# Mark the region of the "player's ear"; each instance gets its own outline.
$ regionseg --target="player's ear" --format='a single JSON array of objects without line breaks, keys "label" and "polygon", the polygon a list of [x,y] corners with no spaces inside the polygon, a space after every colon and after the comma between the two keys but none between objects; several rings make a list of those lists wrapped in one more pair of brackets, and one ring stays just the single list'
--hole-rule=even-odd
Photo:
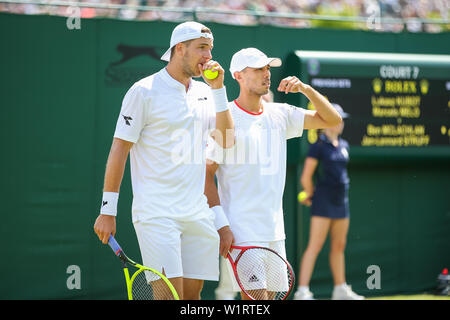
[{"label": "player's ear", "polygon": [[235,73],[234,71],[234,75],[233,73],[235,79],[238,81],[242,79],[241,73],[237,71]]},{"label": "player's ear", "polygon": [[174,52],[175,51],[177,55],[182,56],[184,55],[185,45],[185,44],[181,42],[177,44],[176,44],[174,48]]}]

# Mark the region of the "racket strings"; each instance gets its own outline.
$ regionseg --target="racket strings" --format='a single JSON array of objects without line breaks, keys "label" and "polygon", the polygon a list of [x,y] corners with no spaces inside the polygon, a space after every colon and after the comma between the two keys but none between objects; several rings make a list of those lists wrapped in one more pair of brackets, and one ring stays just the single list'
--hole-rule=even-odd
[{"label": "racket strings", "polygon": [[256,300],[284,300],[290,292],[294,281],[292,273],[288,265],[282,258],[272,251],[261,248],[253,248],[245,251],[237,262],[236,266],[236,270],[243,289],[247,295]]},{"label": "racket strings", "polygon": [[132,283],[132,294],[133,300],[175,300],[173,294],[167,284],[155,273],[145,270],[147,271],[138,271]]}]

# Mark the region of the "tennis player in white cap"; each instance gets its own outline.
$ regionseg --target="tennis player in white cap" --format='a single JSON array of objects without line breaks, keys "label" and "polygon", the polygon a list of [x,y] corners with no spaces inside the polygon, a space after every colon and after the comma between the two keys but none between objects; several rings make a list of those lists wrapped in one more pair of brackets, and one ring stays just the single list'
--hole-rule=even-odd
[{"label": "tennis player in white cap", "polygon": [[[106,168],[102,204],[94,229],[100,240],[106,245],[110,235],[116,232],[116,217],[120,186],[129,152],[133,194],[132,219],[136,232],[144,265],[164,273],[171,280],[181,299],[199,299],[204,280],[218,280],[219,236],[214,224],[214,213],[209,207],[204,193],[205,175],[205,150],[210,130],[215,130],[219,145],[227,148],[227,143],[233,143],[233,138],[226,140],[226,131],[233,133],[233,125],[224,85],[224,71],[220,64],[212,59],[213,35],[210,29],[198,22],[186,22],[176,26],[172,33],[170,46],[161,59],[169,62],[165,68],[135,83],[124,96]],[[211,80],[204,77],[203,72],[206,68],[218,72],[218,76]],[[191,79],[202,76],[206,83]]]},{"label": "tennis player in white cap", "polygon": [[[286,171],[287,139],[301,136],[304,129],[316,129],[336,126],[342,121],[341,116],[323,96],[312,87],[302,82],[295,76],[284,78],[278,86],[277,90],[286,93],[302,93],[315,105],[315,111],[307,110],[283,103],[275,103],[265,102],[262,97],[269,92],[271,84],[271,67],[280,67],[282,62],[279,58],[270,58],[256,48],[247,48],[239,51],[233,55],[230,66],[231,75],[238,83],[240,87],[239,96],[229,104],[235,126],[235,145],[227,150],[212,142],[207,152],[207,170],[205,191],[209,204],[216,213],[216,219],[221,219],[220,223],[227,232],[221,235],[220,254],[225,257],[233,241],[235,245],[244,246],[254,245],[268,247],[286,257],[284,221],[282,203]],[[239,287],[235,283],[234,290],[239,292]],[[214,181],[217,174],[218,190]]]}]

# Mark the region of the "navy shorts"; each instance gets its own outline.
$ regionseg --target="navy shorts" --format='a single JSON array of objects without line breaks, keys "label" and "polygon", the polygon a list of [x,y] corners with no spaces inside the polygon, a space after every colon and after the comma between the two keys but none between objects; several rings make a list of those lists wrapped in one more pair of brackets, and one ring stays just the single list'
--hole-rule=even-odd
[{"label": "navy shorts", "polygon": [[348,196],[349,184],[341,184],[339,185],[330,186],[328,185],[318,185],[316,186],[312,200],[311,213],[312,216],[318,216],[336,219],[345,218],[349,218],[350,214],[349,209],[349,203]]}]

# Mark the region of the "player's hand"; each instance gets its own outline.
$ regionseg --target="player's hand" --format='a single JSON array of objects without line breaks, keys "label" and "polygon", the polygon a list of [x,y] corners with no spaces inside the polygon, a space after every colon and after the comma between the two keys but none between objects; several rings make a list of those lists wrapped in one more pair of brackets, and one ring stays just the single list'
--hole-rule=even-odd
[{"label": "player's hand", "polygon": [[109,240],[109,238],[111,234],[115,237],[116,229],[116,220],[115,216],[106,215],[100,214],[97,218],[94,225],[94,230],[100,240],[103,244],[107,244]]},{"label": "player's hand", "polygon": [[299,93],[297,92],[304,93],[310,86],[306,84],[305,84],[296,77],[294,76],[290,76],[281,80],[281,81],[277,89],[277,90],[281,92],[285,92],[285,94],[290,93]]},{"label": "player's hand", "polygon": [[229,226],[225,226],[218,230],[220,241],[219,254],[225,258],[226,258],[231,246],[234,242],[234,237]]},{"label": "player's hand", "polygon": [[[218,89],[223,87],[224,85],[224,70],[217,61],[211,60],[209,60],[209,61],[203,64],[198,64],[198,67],[202,77],[207,84],[213,89]],[[218,71],[218,76],[214,79],[207,79],[204,75],[204,70],[206,70],[209,69],[212,71]]]}]

